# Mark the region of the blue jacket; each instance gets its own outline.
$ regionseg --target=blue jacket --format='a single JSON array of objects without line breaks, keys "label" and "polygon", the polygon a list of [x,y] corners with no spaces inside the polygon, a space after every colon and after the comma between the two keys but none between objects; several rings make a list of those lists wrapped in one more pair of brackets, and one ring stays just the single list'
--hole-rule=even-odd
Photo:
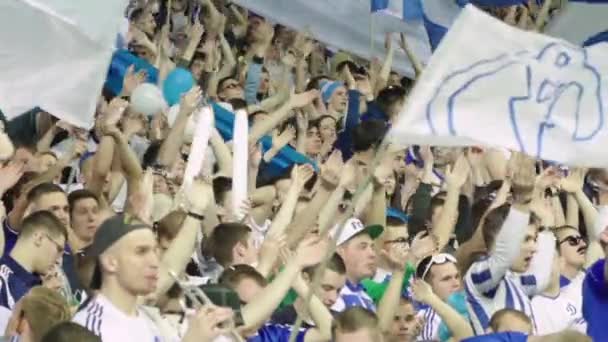
[{"label": "blue jacket", "polygon": [[478,336],[469,338],[462,340],[462,342],[525,342],[529,339],[527,335],[519,332],[504,332],[500,333],[496,333]]},{"label": "blue jacket", "polygon": [[606,327],[606,319],[608,316],[608,283],[605,274],[605,258],[595,263],[587,272],[583,285],[583,305],[582,303],[583,316],[588,323],[587,334],[595,341],[608,341],[608,330]]}]

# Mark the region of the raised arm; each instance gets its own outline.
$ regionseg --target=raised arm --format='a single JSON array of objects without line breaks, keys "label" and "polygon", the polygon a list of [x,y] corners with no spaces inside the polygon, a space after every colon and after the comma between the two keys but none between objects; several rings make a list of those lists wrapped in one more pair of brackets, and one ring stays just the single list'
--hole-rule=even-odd
[{"label": "raised arm", "polygon": [[413,284],[412,288],[414,297],[419,302],[429,305],[441,318],[452,334],[457,342],[474,335],[471,326],[468,321],[450,306],[439,298],[433,291],[430,285],[422,280],[416,280]]},{"label": "raised arm", "polygon": [[290,288],[293,282],[303,268],[316,265],[321,261],[325,254],[325,250],[327,247],[327,241],[315,237],[311,237],[302,241],[292,259],[286,265],[276,278],[248,303],[242,309],[242,315],[246,331],[256,330],[269,318],[279,305]]},{"label": "raised arm", "polygon": [[461,187],[463,186],[469,176],[470,168],[465,156],[460,156],[456,162],[452,170],[448,169],[445,177],[445,181],[447,185],[447,193],[444,205],[436,226],[433,226],[433,232],[437,238],[439,250],[442,250],[449,241],[457,222],[458,216],[458,205]]},{"label": "raised arm", "polygon": [[[473,287],[481,294],[488,294],[495,289],[504,277],[510,266],[518,257],[521,245],[525,237],[529,220],[529,206],[533,196],[535,180],[535,166],[534,161],[517,153],[514,157],[516,159],[513,180],[513,203],[497,235],[493,246],[487,246],[489,252],[489,258],[473,263],[465,277],[466,284]],[[496,224],[495,218],[490,222],[487,217],[483,224]]]},{"label": "raised arm", "polygon": [[[332,326],[333,318],[330,312],[324,304],[314,295],[313,295],[308,305],[308,309],[315,324],[315,327],[307,331],[305,337],[304,342],[317,342],[330,341],[332,336]],[[300,275],[296,279],[293,284],[293,288],[301,298],[306,298],[309,291],[309,287]]]},{"label": "raised arm", "polygon": [[303,238],[316,221],[317,217],[338,185],[340,175],[343,165],[341,153],[339,151],[335,151],[321,168],[321,172],[318,179],[319,185],[316,194],[304,210],[297,214],[289,228],[288,233],[288,245],[294,245]]},{"label": "raised arm", "polygon": [[183,140],[184,133],[189,119],[200,102],[202,97],[201,87],[195,86],[181,98],[179,112],[175,121],[166,139],[161,146],[159,153],[158,160],[160,164],[166,167],[171,167],[179,154],[179,153]]},{"label": "raised arm", "polygon": [[170,276],[169,271],[179,274],[184,271],[197,245],[197,235],[201,229],[201,221],[188,214],[202,215],[206,210],[208,205],[214,200],[211,185],[200,180],[195,180],[185,191],[185,195],[187,203],[185,209],[189,212],[186,217],[179,232],[168,248],[162,259],[160,268],[158,285],[155,294],[157,298],[166,293],[173,284],[175,280]]},{"label": "raised arm", "polygon": [[263,136],[267,134],[289,116],[294,108],[300,108],[312,102],[318,95],[318,91],[314,90],[298,94],[291,94],[288,101],[268,116],[269,118],[258,123],[252,127],[249,133],[249,144],[255,143]]}]

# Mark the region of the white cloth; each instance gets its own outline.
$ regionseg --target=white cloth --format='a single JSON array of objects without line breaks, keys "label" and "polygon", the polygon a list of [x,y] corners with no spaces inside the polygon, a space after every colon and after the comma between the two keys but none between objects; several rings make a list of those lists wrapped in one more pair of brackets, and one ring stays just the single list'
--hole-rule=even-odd
[{"label": "white cloth", "polygon": [[148,315],[138,308],[136,317],[126,315],[113,305],[107,298],[99,294],[76,314],[72,321],[83,326],[101,338],[103,342],[129,341],[148,342],[168,342],[163,339],[158,328]]},{"label": "white cloth", "polygon": [[582,314],[582,285],[585,275],[582,271],[572,282],[561,290],[557,297],[553,298],[540,294],[532,298],[532,307],[538,335],[546,335],[559,332],[568,329],[572,329],[582,333],[586,333],[587,324]]},{"label": "white cloth", "polygon": [[7,118],[11,119],[37,106],[70,123],[80,127],[89,128],[93,127],[95,110],[107,73],[113,48],[122,20],[127,1],[121,0],[87,1],[59,0],[14,0],[12,1],[0,1],[0,40],[4,48],[0,56],[0,103]]},{"label": "white cloth", "polygon": [[551,37],[521,30],[497,20],[469,4],[460,14],[433,54],[425,71],[419,79],[390,134],[390,140],[397,145],[442,145],[451,146],[474,145],[497,146],[525,152],[529,155],[570,165],[605,167],[608,163],[608,157],[603,148],[608,142],[608,130],[604,129],[608,107],[608,44],[600,44],[584,49]]}]

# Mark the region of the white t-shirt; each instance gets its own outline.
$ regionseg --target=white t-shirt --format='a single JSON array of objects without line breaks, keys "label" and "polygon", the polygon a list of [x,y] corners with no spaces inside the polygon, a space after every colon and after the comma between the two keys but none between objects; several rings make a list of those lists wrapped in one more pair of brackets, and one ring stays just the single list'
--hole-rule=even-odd
[{"label": "white t-shirt", "polygon": [[73,322],[80,324],[101,338],[103,342],[129,341],[146,342],[164,342],[159,330],[149,316],[144,313],[138,308],[136,316],[128,316],[113,305],[107,298],[99,294],[75,315]]},{"label": "white t-shirt", "polygon": [[585,275],[582,271],[570,284],[562,288],[558,296],[553,298],[547,296],[541,295],[534,296],[532,300],[532,307],[537,328],[538,335],[545,335],[559,332],[568,329],[575,330],[582,333],[586,333],[587,324],[582,315],[582,285]]}]

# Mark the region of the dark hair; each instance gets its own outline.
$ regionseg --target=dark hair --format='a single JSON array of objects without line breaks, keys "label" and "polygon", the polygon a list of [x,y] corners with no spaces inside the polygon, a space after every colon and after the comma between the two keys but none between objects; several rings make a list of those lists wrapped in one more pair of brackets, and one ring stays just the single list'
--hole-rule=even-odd
[{"label": "dark hair", "polygon": [[92,192],[86,189],[79,189],[81,190],[76,190],[72,192],[68,195],[68,199],[70,214],[71,216],[77,202],[84,199],[92,199],[96,201],[99,205],[99,201],[97,196]]},{"label": "dark hair", "polygon": [[400,82],[402,87],[407,90],[409,90],[413,87],[415,82],[411,79],[407,77],[402,77]]},{"label": "dark hair", "polygon": [[243,99],[237,98],[233,98],[229,100],[228,100],[234,111],[235,111],[248,108],[247,107],[247,102]]},{"label": "dark hair", "polygon": [[53,183],[43,183],[38,185],[33,188],[28,192],[27,197],[28,202],[33,202],[37,200],[44,195],[52,193],[65,193],[65,191],[59,186]]},{"label": "dark hair", "polygon": [[378,120],[368,120],[360,123],[354,128],[353,133],[353,152],[362,152],[377,147],[381,143],[383,138],[387,131],[387,127],[384,121]]},{"label": "dark hair", "polygon": [[225,201],[226,195],[232,188],[232,180],[230,177],[220,176],[213,179],[212,185],[213,187],[214,196],[216,203],[221,204]]},{"label": "dark hair", "polygon": [[[346,274],[346,267],[344,262],[342,258],[335,252],[328,261],[327,265],[327,269],[342,275]],[[316,266],[307,267],[303,269],[303,273],[305,273],[311,278],[320,265],[314,265]]]},{"label": "dark hair", "polygon": [[142,165],[142,167],[144,170],[150,167],[153,167],[157,162],[161,146],[162,146],[162,141],[155,141],[150,144],[146,150],[143,156]]},{"label": "dark hair", "polygon": [[319,117],[316,120],[312,121],[311,122],[310,126],[312,126],[313,121],[317,127],[318,128],[320,129],[320,125],[322,121],[329,118],[330,119],[334,122],[334,125],[337,130],[338,126],[338,121],[333,116],[329,115],[326,114]]},{"label": "dark hair", "polygon": [[226,81],[231,80],[231,79],[236,81],[237,79],[236,75],[233,74],[222,78],[218,81],[218,83],[217,87],[218,91],[222,91],[223,85]]},{"label": "dark hair", "polygon": [[307,91],[315,89],[319,89],[321,80],[328,79],[330,79],[330,77],[326,75],[320,75],[313,77],[309,80],[305,90]]},{"label": "dark hair", "polygon": [[171,212],[165,216],[155,225],[156,233],[158,238],[165,238],[169,240],[173,240],[177,236],[181,229],[183,223],[187,216],[185,212],[180,210],[176,210]]},{"label": "dark hair", "polygon": [[527,315],[520,311],[512,309],[502,309],[495,312],[490,321],[489,325],[494,332],[499,332],[500,325],[502,320],[508,317],[511,318],[515,318],[520,320],[531,326],[532,326],[532,321]]},{"label": "dark hair", "polygon": [[24,219],[21,225],[21,232],[20,237],[28,237],[38,230],[43,230],[47,232],[52,236],[63,236],[67,241],[67,229],[59,219],[54,215],[51,212],[43,210],[31,214]]},{"label": "dark hair", "polygon": [[362,74],[362,67],[360,67],[352,61],[348,60],[341,62],[336,66],[336,72],[340,73],[347,66],[348,66],[351,73],[352,74]]},{"label": "dark hair", "polygon": [[269,113],[263,110],[258,110],[248,115],[248,120],[250,124],[254,122],[257,116],[262,115],[268,114]]},{"label": "dark hair", "polygon": [[76,323],[67,321],[60,323],[55,326],[48,331],[41,340],[41,342],[71,342],[75,341],[82,342],[102,342],[102,338],[98,336],[84,327]]},{"label": "dark hair", "polygon": [[221,265],[225,267],[229,266],[233,261],[233,248],[239,243],[247,244],[247,239],[251,231],[249,227],[240,223],[221,223],[215,227],[212,233],[205,243],[204,249],[206,254],[212,257]]},{"label": "dark hair", "polygon": [[224,285],[232,289],[235,289],[241,281],[248,278],[253,280],[259,285],[263,287],[267,285],[266,279],[256,269],[248,265],[240,264],[238,265],[234,265],[226,268],[220,277],[219,284]]},{"label": "dark hair", "polygon": [[391,106],[392,106],[399,101],[405,98],[406,92],[404,88],[397,86],[390,86],[382,89],[379,93],[375,101],[384,114],[388,114],[390,111]]},{"label": "dark hair", "polygon": [[136,8],[131,12],[130,19],[132,21],[136,21],[140,19],[143,15],[144,13],[144,9],[142,8]]},{"label": "dark hair", "polygon": [[406,221],[405,223],[402,218],[389,216],[389,217],[386,218],[386,225],[389,226],[400,226],[407,225]]}]

